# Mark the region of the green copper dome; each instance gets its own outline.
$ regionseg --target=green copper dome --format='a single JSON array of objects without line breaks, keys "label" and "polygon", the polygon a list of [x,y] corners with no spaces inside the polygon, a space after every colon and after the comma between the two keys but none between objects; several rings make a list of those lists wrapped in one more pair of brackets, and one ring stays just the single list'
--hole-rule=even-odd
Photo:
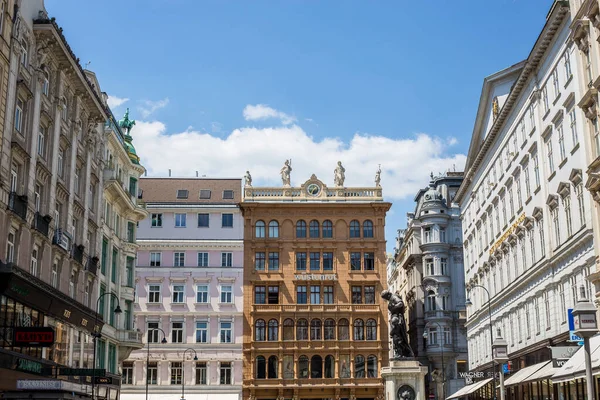
[{"label": "green copper dome", "polygon": [[124,142],[125,148],[128,154],[131,161],[135,164],[139,164],[139,157],[136,152],[135,148],[132,143],[132,136],[130,135],[130,131],[136,123],[135,120],[129,120],[129,108],[127,108],[124,117],[118,122],[119,126],[125,134],[124,137]]}]

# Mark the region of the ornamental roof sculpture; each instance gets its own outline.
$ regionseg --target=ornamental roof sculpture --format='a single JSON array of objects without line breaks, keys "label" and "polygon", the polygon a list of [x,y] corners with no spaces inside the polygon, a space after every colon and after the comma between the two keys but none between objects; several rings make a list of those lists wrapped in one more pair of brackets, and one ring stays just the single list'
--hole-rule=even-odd
[{"label": "ornamental roof sculpture", "polygon": [[125,132],[124,138],[126,150],[131,161],[135,164],[139,164],[140,159],[136,152],[135,148],[132,143],[132,137],[130,134],[131,130],[137,121],[129,119],[129,108],[127,108],[124,116],[118,123],[119,127]]}]

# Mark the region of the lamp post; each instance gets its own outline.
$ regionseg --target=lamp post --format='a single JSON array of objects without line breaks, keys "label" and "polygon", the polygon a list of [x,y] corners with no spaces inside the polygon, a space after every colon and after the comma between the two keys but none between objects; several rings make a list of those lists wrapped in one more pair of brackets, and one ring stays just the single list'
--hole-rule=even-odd
[{"label": "lamp post", "polygon": [[147,331],[147,349],[146,370],[146,381],[145,388],[146,400],[148,400],[149,371],[149,367],[150,345],[150,333],[154,331],[161,331],[163,334],[163,338],[161,342],[163,344],[167,343],[167,341],[165,337],[166,335],[164,331],[160,328],[152,328]]},{"label": "lamp post", "polygon": [[508,361],[508,344],[506,340],[502,338],[500,330],[498,330],[496,339],[492,345],[492,353],[493,361],[501,365],[501,368],[499,376],[500,386],[500,399],[505,400],[504,383],[504,373],[502,367],[504,362]]},{"label": "lamp post", "polygon": [[106,292],[98,297],[97,302],[96,308],[96,312],[94,324],[94,332],[92,333],[93,339],[93,357],[92,380],[92,400],[96,399],[95,398],[95,385],[96,363],[96,355],[97,339],[101,338],[101,333],[96,331],[99,312],[98,314],[99,302],[104,296],[109,295],[115,298],[117,302],[117,306],[114,311],[116,315],[123,313],[119,305],[119,299],[114,293],[110,292]]},{"label": "lamp post", "polygon": [[[490,334],[490,343],[492,346],[493,342],[492,321],[491,306],[491,297],[489,291],[484,287],[480,285],[471,285],[472,288],[477,287],[483,289],[486,293],[488,297],[488,312],[489,316]],[[496,370],[494,362],[492,360],[493,386],[493,394],[494,392],[493,399],[495,400],[497,399],[496,390]],[[472,302],[467,297],[465,304],[467,306],[471,306]]]},{"label": "lamp post", "polygon": [[586,372],[586,378],[587,400],[595,400],[594,385],[592,373],[590,346],[589,342],[590,338],[595,335],[598,331],[596,313],[596,308],[587,298],[584,286],[580,286],[580,296],[578,302],[573,311],[575,333],[584,339],[584,348]]},{"label": "lamp post", "polygon": [[[431,322],[429,323],[434,324],[438,326],[442,335],[443,340],[441,342],[441,352],[442,374],[442,399],[446,400],[445,399],[445,380],[446,382],[445,376],[445,372],[444,351],[445,337],[443,331],[443,330],[440,324],[436,322]],[[428,335],[429,327],[428,329],[426,324],[426,331],[424,332],[423,336],[427,341]]]},{"label": "lamp post", "polygon": [[188,351],[192,351],[194,353],[194,357],[193,360],[196,361],[198,360],[197,354],[195,350],[191,348],[187,348],[183,353],[182,366],[182,394],[181,399],[183,400],[185,399],[184,395],[185,381],[185,365],[184,367],[185,359],[185,355]]}]

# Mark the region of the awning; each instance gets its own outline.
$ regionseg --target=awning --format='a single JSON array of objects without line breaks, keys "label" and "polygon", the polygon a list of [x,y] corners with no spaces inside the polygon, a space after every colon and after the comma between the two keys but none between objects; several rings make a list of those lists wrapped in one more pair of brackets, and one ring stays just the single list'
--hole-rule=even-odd
[{"label": "awning", "polygon": [[[185,393],[185,400],[239,400],[240,395],[235,393]],[[180,391],[176,393],[149,393],[148,400],[168,400],[179,399],[181,395]],[[120,393],[120,400],[145,400],[146,398],[145,393],[132,393],[128,394]]]},{"label": "awning", "polygon": [[[573,379],[582,378],[585,376],[585,358],[583,345],[551,378],[554,383],[565,382]],[[598,351],[600,346],[600,335],[590,338],[590,345],[592,365],[596,364],[597,360],[600,355]]]},{"label": "awning", "polygon": [[491,381],[492,381],[493,378],[489,378],[471,385],[468,385],[464,387],[455,393],[451,396],[446,399],[448,400],[466,396],[467,395],[473,393],[480,388],[484,386]]},{"label": "awning", "polygon": [[557,367],[553,367],[553,361],[548,361],[543,367],[536,372],[531,375],[523,381],[523,383],[530,382],[539,381],[550,378],[561,368]]},{"label": "awning", "polygon": [[548,363],[547,361],[541,363],[535,364],[521,369],[512,375],[504,382],[504,386],[509,386],[519,384],[536,372],[542,368],[542,367]]}]

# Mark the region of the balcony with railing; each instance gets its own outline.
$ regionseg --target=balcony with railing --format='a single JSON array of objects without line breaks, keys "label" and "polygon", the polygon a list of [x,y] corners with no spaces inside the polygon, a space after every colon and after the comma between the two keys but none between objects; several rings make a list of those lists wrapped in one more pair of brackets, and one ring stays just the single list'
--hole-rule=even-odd
[{"label": "balcony with railing", "polygon": [[144,345],[142,342],[143,336],[143,332],[137,331],[138,330],[119,329],[117,333],[117,339],[119,342],[120,351],[119,358],[125,360],[133,350],[138,350],[144,347]]},{"label": "balcony with railing", "polygon": [[97,270],[98,266],[99,258],[95,256],[88,256],[87,262],[85,268],[86,270],[94,275],[97,275]]},{"label": "balcony with railing", "polygon": [[33,228],[48,238],[49,232],[50,223],[52,219],[53,218],[48,215],[46,215],[42,216],[39,212],[36,212],[35,215],[33,223]]},{"label": "balcony with railing", "polygon": [[378,304],[287,304],[283,305],[279,304],[256,304],[253,306],[254,312],[269,313],[278,313],[282,312],[286,313],[319,312],[331,313],[342,312],[355,312],[378,313],[380,309]]},{"label": "balcony with railing", "polygon": [[21,218],[21,219],[26,220],[27,212],[27,207],[28,199],[26,195],[19,195],[15,192],[10,192],[9,197],[8,209]]},{"label": "balcony with railing", "polygon": [[72,251],[72,256],[74,260],[80,264],[83,264],[85,246],[81,245],[74,245]]},{"label": "balcony with railing", "polygon": [[72,244],[72,239],[71,235],[67,232],[60,228],[59,228],[55,230],[55,231],[53,239],[53,244],[58,246],[64,250],[68,252],[72,251],[71,250]]}]

